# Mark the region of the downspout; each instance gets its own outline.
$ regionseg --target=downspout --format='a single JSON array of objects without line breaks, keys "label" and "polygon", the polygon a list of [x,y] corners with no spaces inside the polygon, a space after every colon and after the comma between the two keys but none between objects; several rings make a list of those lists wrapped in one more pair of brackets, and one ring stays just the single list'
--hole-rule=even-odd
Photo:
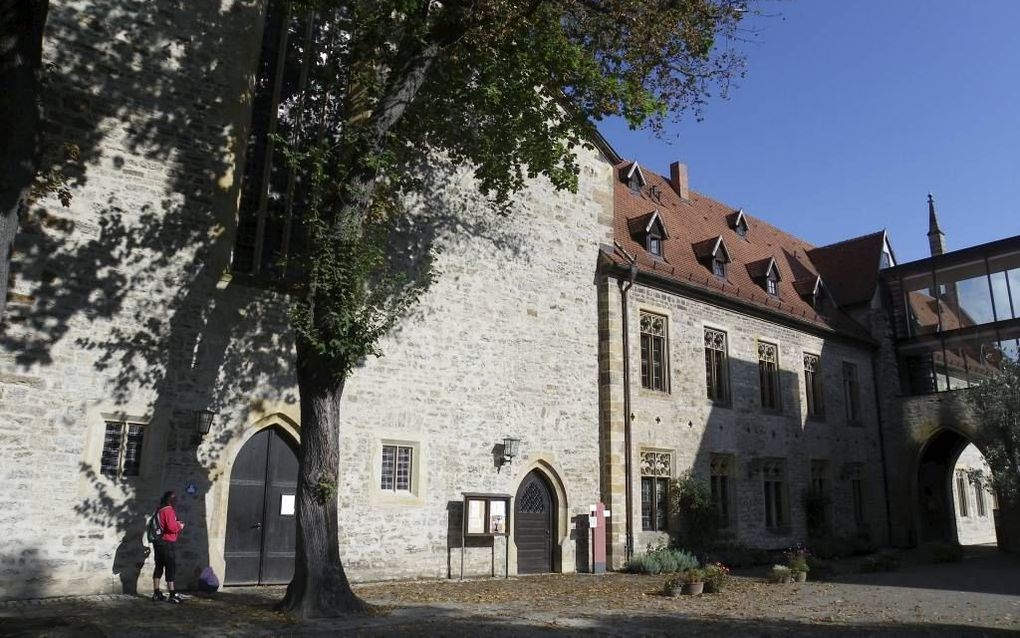
[{"label": "downspout", "polygon": [[629,262],[628,277],[625,283],[622,279],[618,282],[621,294],[621,305],[623,364],[623,399],[625,451],[625,510],[626,530],[625,553],[626,561],[630,561],[633,555],[634,545],[634,538],[632,509],[632,469],[631,403],[630,382],[629,347],[628,310],[628,292],[634,284],[637,274],[636,259],[621,247],[618,242],[614,242],[617,249]]},{"label": "downspout", "polygon": [[882,413],[880,395],[878,388],[878,367],[876,357],[876,350],[871,352],[872,385],[875,402],[879,439],[880,456],[882,465],[882,477],[887,527],[887,541],[889,545],[893,545],[893,527],[889,494],[888,473],[886,462],[886,454]]}]

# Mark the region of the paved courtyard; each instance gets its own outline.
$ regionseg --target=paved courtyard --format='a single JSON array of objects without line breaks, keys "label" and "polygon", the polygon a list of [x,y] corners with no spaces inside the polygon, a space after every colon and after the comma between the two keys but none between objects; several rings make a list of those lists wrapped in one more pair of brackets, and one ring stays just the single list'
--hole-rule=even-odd
[{"label": "paved courtyard", "polygon": [[[128,596],[103,596],[0,603],[0,636],[212,636],[323,635],[344,634],[420,636],[433,635],[673,635],[689,632],[712,636],[887,635],[1005,636],[1020,633],[1020,557],[986,553],[957,564],[910,565],[894,573],[836,576],[830,581],[788,585],[768,585],[751,573],[734,579],[730,590],[720,594],[672,599],[658,594],[664,577],[629,575],[546,575],[505,580],[392,582],[357,586],[358,593],[375,607],[370,615],[296,625],[271,607],[282,594],[283,588],[231,588],[211,599],[193,598],[177,607]],[[848,574],[854,565],[842,565]]]}]

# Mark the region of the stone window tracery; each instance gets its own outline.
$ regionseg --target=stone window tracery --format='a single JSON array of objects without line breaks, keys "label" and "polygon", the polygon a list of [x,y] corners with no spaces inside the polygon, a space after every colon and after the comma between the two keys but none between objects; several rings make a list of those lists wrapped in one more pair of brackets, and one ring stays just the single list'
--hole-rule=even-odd
[{"label": "stone window tracery", "polygon": [[809,417],[818,418],[824,418],[824,394],[822,368],[819,355],[804,352],[803,357],[805,381],[805,393],[807,401],[807,411]]},{"label": "stone window tracery", "polygon": [[775,344],[759,341],[758,346],[760,398],[762,408],[769,410],[777,410],[781,409],[780,392],[780,383],[778,361],[778,348]]},{"label": "stone window tracery", "polygon": [[672,475],[672,455],[668,452],[645,450],[640,453],[642,527],[643,531],[666,531],[668,527],[669,485]]},{"label": "stone window tracery", "polygon": [[668,392],[667,335],[667,321],[665,316],[646,312],[640,312],[640,334],[642,387],[649,389]]},{"label": "stone window tracery", "polygon": [[729,400],[729,392],[726,332],[705,327],[704,334],[707,397],[715,402],[724,403]]}]

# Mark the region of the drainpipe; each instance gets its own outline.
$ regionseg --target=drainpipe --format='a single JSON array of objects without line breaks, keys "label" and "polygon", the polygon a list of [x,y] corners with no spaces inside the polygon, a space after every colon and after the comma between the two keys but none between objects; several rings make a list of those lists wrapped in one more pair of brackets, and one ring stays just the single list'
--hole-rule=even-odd
[{"label": "drainpipe", "polygon": [[878,428],[880,454],[882,465],[882,477],[887,525],[887,540],[889,545],[893,545],[893,525],[891,517],[891,507],[890,503],[887,466],[882,413],[880,395],[878,388],[878,366],[876,358],[876,351],[872,351],[871,356],[872,380],[872,385],[874,396]]},{"label": "drainpipe", "polygon": [[636,259],[620,246],[619,242],[614,242],[617,249],[629,262],[628,277],[625,283],[622,279],[618,282],[621,294],[621,309],[622,329],[624,405],[625,468],[625,511],[626,530],[625,553],[626,560],[630,561],[633,555],[634,545],[634,538],[632,510],[632,470],[631,403],[629,351],[628,308],[628,292],[634,284],[637,274]]}]

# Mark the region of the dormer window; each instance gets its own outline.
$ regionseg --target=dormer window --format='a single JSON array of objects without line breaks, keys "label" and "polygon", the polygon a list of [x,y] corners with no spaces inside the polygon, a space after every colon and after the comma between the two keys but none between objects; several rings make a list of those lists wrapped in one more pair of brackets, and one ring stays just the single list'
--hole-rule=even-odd
[{"label": "dormer window", "polygon": [[774,257],[763,259],[747,264],[748,273],[770,296],[777,297],[779,292],[778,283],[782,278]]},{"label": "dormer window", "polygon": [[748,224],[741,208],[733,213],[728,218],[729,224],[730,226],[738,236],[746,240],[748,232]]},{"label": "dormer window", "polygon": [[669,234],[657,210],[640,216],[628,219],[628,229],[632,238],[643,246],[648,253],[657,258],[664,258],[664,249],[663,242],[669,239]]},{"label": "dormer window", "polygon": [[726,276],[726,265],[724,261],[720,258],[717,257],[712,259],[712,266],[713,274],[720,279],[724,279]]},{"label": "dormer window", "polygon": [[662,240],[659,235],[650,233],[647,237],[646,244],[646,248],[652,255],[660,257],[662,256]]},{"label": "dormer window", "polygon": [[824,292],[820,286],[815,293],[813,297],[812,304],[815,311],[820,314],[824,314],[826,305],[825,300],[825,296]]},{"label": "dormer window", "polygon": [[717,236],[694,244],[692,245],[695,255],[700,262],[712,270],[713,275],[720,279],[726,279],[726,264],[730,262],[730,258],[728,250],[721,236]]},{"label": "dormer window", "polygon": [[620,169],[620,179],[627,184],[633,194],[638,195],[641,193],[641,189],[647,184],[647,182],[640,167],[636,161],[628,166],[625,166]]}]

